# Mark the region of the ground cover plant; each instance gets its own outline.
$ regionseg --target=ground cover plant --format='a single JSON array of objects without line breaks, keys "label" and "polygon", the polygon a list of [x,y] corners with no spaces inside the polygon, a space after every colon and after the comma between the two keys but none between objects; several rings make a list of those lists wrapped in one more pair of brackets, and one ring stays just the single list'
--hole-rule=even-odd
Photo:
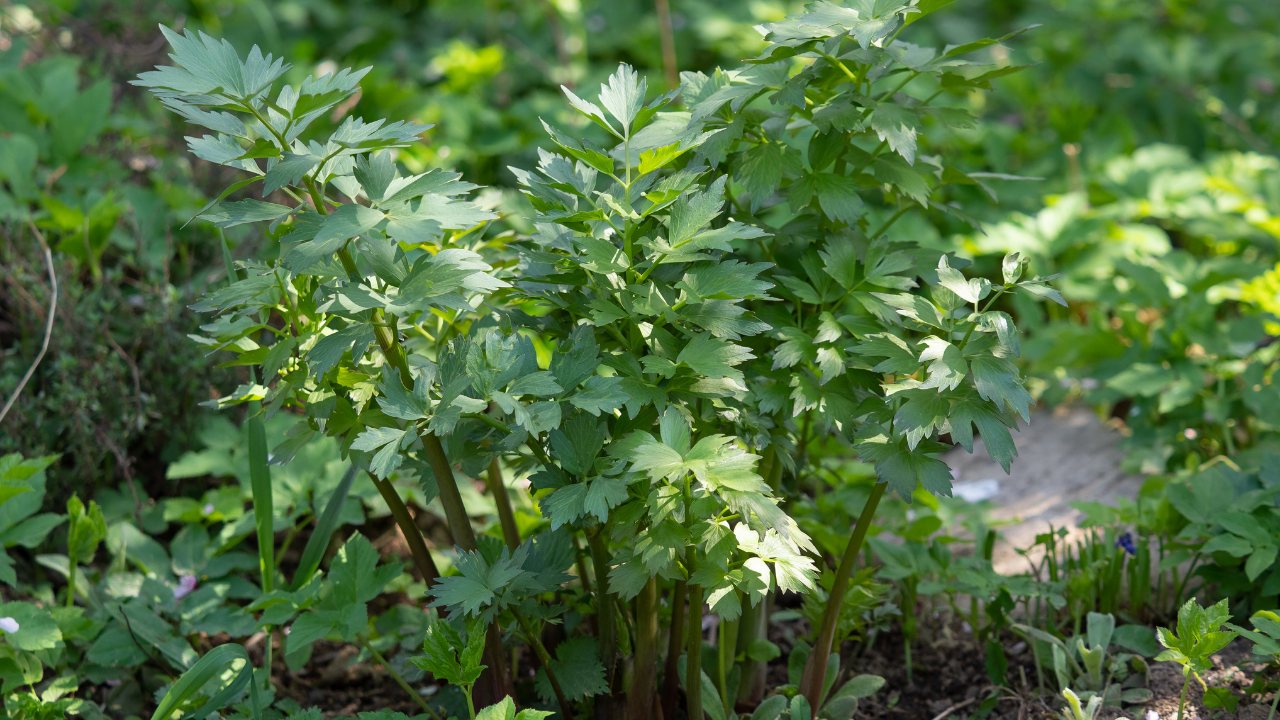
[{"label": "ground cover plant", "polygon": [[[72,435],[29,419],[59,404],[64,387],[42,379],[18,399],[28,457],[6,456],[1,561],[4,701],[10,716],[294,717],[665,717],[844,718],[908,715],[1110,717],[1145,713],[1157,660],[1183,663],[1182,703],[1233,713],[1244,694],[1218,682],[1212,655],[1232,638],[1218,626],[1253,616],[1256,662],[1269,658],[1267,614],[1280,594],[1273,526],[1276,461],[1270,400],[1275,358],[1275,164],[1228,113],[1214,147],[1243,137],[1257,152],[1197,158],[1161,145],[1074,172],[1042,213],[988,225],[997,191],[1025,208],[1040,187],[1007,173],[979,98],[1024,70],[1007,59],[1035,34],[954,43],[948,3],[821,3],[769,13],[752,42],[724,42],[681,75],[666,49],[648,72],[571,49],[596,17],[558,6],[503,18],[480,52],[460,40],[436,60],[444,128],[412,122],[395,70],[300,66],[193,31],[161,27],[169,62],[139,76],[203,172],[207,199],[160,188],[152,226],[136,219],[147,198],[131,190],[119,205],[93,185],[97,127],[58,141],[78,116],[53,114],[34,86],[70,87],[77,108],[105,93],[55,58],[35,65],[8,45],[4,92],[23,99],[26,118],[8,118],[2,148],[38,147],[2,169],[9,253],[49,241],[61,264],[49,271],[109,300],[119,284],[168,294],[166,322],[189,324],[191,364],[227,372],[196,415],[166,452],[165,486],[129,470],[142,440],[123,440],[102,475],[123,484],[45,493],[45,475],[98,461],[38,456]],[[1036,404],[1078,399],[1098,405],[1127,436],[1131,468],[1152,475],[1134,503],[1082,503],[1086,540],[1050,530],[1024,551],[1031,572],[1001,575],[990,562],[998,535],[980,506],[953,499],[944,450],[981,446],[1007,471],[1018,458],[1011,435]],[[505,68],[496,37],[546,23],[559,67],[537,82]],[[173,258],[155,245],[194,214],[184,284],[173,292]],[[326,687],[355,672],[374,679],[373,704],[332,705]],[[932,677],[941,646],[974,668],[962,697]],[[6,377],[20,373],[51,312],[23,317],[21,355],[4,354]],[[121,431],[144,438],[153,376],[131,367],[138,416]],[[520,139],[487,144],[459,129],[465,116]],[[32,286],[42,266],[23,261],[5,287]],[[1257,664],[1249,693],[1268,703],[1275,684]],[[668,30],[657,2],[659,45],[685,53]],[[6,10],[0,31],[29,26],[31,17]],[[367,24],[401,38],[395,12]],[[142,136],[114,118],[105,137]],[[451,145],[463,174],[438,167]],[[344,41],[332,52],[377,55]],[[289,15],[286,37],[312,21]],[[220,16],[193,13],[209,29]]]}]

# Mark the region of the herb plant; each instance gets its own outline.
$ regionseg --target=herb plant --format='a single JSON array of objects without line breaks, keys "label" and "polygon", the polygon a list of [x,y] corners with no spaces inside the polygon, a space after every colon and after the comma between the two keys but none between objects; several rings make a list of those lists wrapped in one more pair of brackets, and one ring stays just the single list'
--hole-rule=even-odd
[{"label": "herb plant", "polygon": [[[771,237],[744,244],[742,252],[779,265],[773,275],[785,304],[753,303],[771,330],[751,347],[759,357],[747,382],[754,412],[775,428],[765,438],[764,455],[786,457],[797,446],[795,477],[803,477],[813,456],[807,449],[826,435],[844,439],[879,475],[836,571],[831,596],[801,688],[815,706],[847,584],[867,529],[886,488],[908,500],[918,489],[948,496],[951,480],[947,466],[928,455],[946,447],[936,440],[944,433],[970,450],[975,425],[993,459],[1007,469],[1015,453],[1009,431],[1018,416],[1027,422],[1031,398],[1013,361],[1019,354],[1018,333],[1009,315],[992,307],[998,298],[1021,290],[1033,297],[1063,301],[1042,277],[1023,278],[1026,260],[1015,253],[1005,256],[999,284],[962,274],[963,262],[908,244],[891,244],[883,233],[912,209],[949,211],[940,201],[948,185],[981,185],[993,176],[966,172],[920,151],[929,124],[963,126],[973,121],[966,111],[933,102],[950,91],[988,88],[992,79],[1017,71],[1016,65],[971,73],[962,55],[997,43],[987,39],[937,52],[896,38],[927,10],[904,2],[843,8],[824,1],[782,21],[761,26],[769,46],[747,66],[733,72],[685,74],[683,95],[691,111],[686,132],[717,131],[696,155],[733,179],[734,218],[769,228]],[[806,65],[792,74],[796,56]]]},{"label": "herb plant", "polygon": [[[241,264],[245,276],[195,306],[218,314],[206,342],[261,370],[218,406],[249,403],[252,451],[258,414],[296,407],[306,413],[309,432],[332,435],[367,468],[404,533],[424,580],[436,584],[439,574],[393,482],[417,476],[427,499],[438,493],[460,550],[459,577],[440,580],[434,605],[488,623],[485,663],[491,674],[484,705],[509,692],[498,630],[510,626],[535,647],[563,713],[578,696],[608,706],[626,647],[634,653],[628,710],[643,718],[656,691],[658,580],[671,581],[670,604],[689,608],[670,633],[665,696],[670,701],[680,646],[686,644],[684,681],[690,714],[711,706],[727,713],[758,676],[743,679],[732,638],[748,649],[759,638],[761,606],[774,588],[805,592],[815,586],[814,545],[778,503],[782,470],[805,473],[809,455],[791,451],[835,430],[880,474],[831,585],[829,602],[801,687],[811,707],[820,707],[841,604],[858,550],[884,491],[949,493],[950,474],[931,454],[945,432],[970,449],[975,425],[993,456],[1007,468],[1015,453],[1008,431],[1031,405],[1017,369],[1018,333],[994,300],[1019,290],[1061,301],[1042,278],[1022,279],[1025,262],[1013,253],[1004,260],[1001,284],[966,277],[948,256],[889,244],[881,233],[915,204],[929,209],[933,185],[979,181],[952,168],[916,169],[916,128],[925,116],[963,123],[963,115],[928,105],[942,90],[985,86],[995,74],[960,76],[958,55],[991,45],[983,41],[940,55],[895,41],[915,7],[878,9],[873,18],[825,4],[768,30],[769,51],[743,72],[684,77],[689,114],[663,111],[674,92],[646,103],[646,84],[628,67],[618,69],[593,103],[565,90],[573,107],[613,138],[610,150],[545,125],[556,150],[543,153],[537,172],[515,171],[538,215],[515,268],[497,273],[478,250],[492,251],[473,229],[494,216],[454,197],[474,187],[440,171],[401,179],[388,151],[411,143],[425,127],[348,119],[324,141],[302,139],[311,121],[353,93],[362,74],[347,71],[272,91],[285,66],[255,49],[243,62],[226,42],[166,30],[176,64],[139,77],[173,111],[218,133],[189,141],[196,156],[251,173],[204,210],[220,228],[262,221],[283,244],[279,261]],[[537,630],[560,612],[536,599],[559,590],[567,577],[529,568],[530,545],[505,521],[503,555],[480,552],[453,470],[493,467],[498,453],[529,470],[549,530],[585,535],[593,567],[599,686],[567,693]],[[287,656],[303,651],[308,637],[360,638],[354,615],[355,605],[317,606],[298,620],[317,629],[289,641]],[[272,593],[270,479],[253,478],[264,593]],[[723,621],[717,682],[703,674],[701,633],[703,600]],[[899,204],[893,215],[873,229],[858,188],[885,185]],[[778,191],[788,196],[793,218],[779,233],[761,214]],[[922,74],[946,81],[927,101],[898,93]],[[258,182],[275,201],[225,198]],[[814,64],[791,78],[785,58],[811,56]],[[633,625],[623,626],[620,602],[637,601]],[[499,483],[491,485],[500,516],[509,500]],[[771,269],[793,246],[802,261]],[[554,348],[541,363],[531,338]],[[726,216],[726,200],[750,223]]]},{"label": "herb plant", "polygon": [[1207,696],[1211,690],[1199,675],[1213,667],[1210,656],[1219,651],[1238,635],[1233,631],[1221,631],[1221,627],[1230,616],[1227,600],[1223,600],[1208,608],[1202,608],[1193,597],[1179,610],[1176,634],[1168,628],[1158,628],[1157,635],[1160,642],[1166,649],[1156,657],[1156,661],[1174,661],[1182,666],[1185,679],[1179,702],[1178,719],[1183,720],[1187,692],[1193,676],[1204,688]]},{"label": "herb plant", "polygon": [[[408,123],[347,119],[323,142],[302,139],[313,120],[354,93],[364,72],[344,71],[283,88],[272,100],[273,85],[287,69],[284,63],[254,49],[243,62],[228,42],[162,29],[174,49],[174,65],[141,75],[135,83],[151,89],[170,110],[217,133],[189,140],[196,156],[250,173],[206,208],[205,217],[221,227],[268,221],[288,249],[274,264],[243,263],[247,276],[210,296],[195,309],[221,313],[209,328],[211,347],[233,350],[243,363],[261,367],[260,382],[245,383],[219,406],[265,400],[268,415],[283,407],[301,407],[314,431],[341,437],[350,449],[372,454],[365,462],[414,552],[415,564],[429,582],[438,576],[420,533],[388,477],[405,460],[401,450],[420,436],[429,486],[446,507],[455,541],[465,549],[475,549],[474,536],[438,433],[450,432],[464,410],[482,410],[484,402],[461,395],[469,383],[458,384],[460,365],[447,366],[443,379],[431,358],[413,368],[398,328],[414,328],[415,340],[433,348],[443,345],[446,333],[431,334],[423,323],[452,329],[474,311],[469,299],[505,287],[469,245],[482,243],[465,232],[494,217],[470,203],[452,198],[475,187],[439,171],[401,178],[387,151],[410,144],[426,127]],[[264,194],[280,193],[289,205],[253,199],[222,203],[231,192],[261,182]],[[270,515],[259,512],[259,540],[266,568],[271,549]],[[496,677],[503,678],[500,640],[493,634],[487,655]],[[270,573],[264,569],[263,590],[271,591]],[[343,193],[348,203],[329,196],[331,192]]]}]

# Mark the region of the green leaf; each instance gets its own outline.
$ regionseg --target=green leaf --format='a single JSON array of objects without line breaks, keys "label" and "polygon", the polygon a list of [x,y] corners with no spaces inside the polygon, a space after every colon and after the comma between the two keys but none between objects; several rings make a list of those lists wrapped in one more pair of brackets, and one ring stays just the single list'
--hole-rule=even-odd
[{"label": "green leaf", "polygon": [[887,358],[871,368],[875,373],[896,373],[912,374],[918,369],[921,361],[917,359],[914,349],[903,339],[890,333],[877,333],[868,336],[856,346],[857,353],[864,356]]},{"label": "green leaf", "polygon": [[973,453],[973,426],[978,428],[989,457],[1009,473],[1012,460],[1018,454],[1005,420],[1001,413],[989,402],[975,398],[966,398],[955,403],[951,408],[948,424],[952,438],[969,452]]},{"label": "green leaf", "polygon": [[616,137],[623,138],[622,134],[617,131],[605,116],[603,111],[596,105],[579,97],[567,87],[561,85],[561,89],[569,100],[574,109],[606,130]]},{"label": "green leaf", "polygon": [[741,382],[743,378],[742,372],[732,367],[755,357],[749,349],[715,337],[710,333],[702,333],[692,339],[678,355],[677,363],[686,365],[697,372],[709,378],[729,377]]},{"label": "green leaf", "polygon": [[768,300],[767,291],[773,287],[772,283],[755,279],[759,273],[770,267],[768,263],[745,264],[735,260],[711,265],[700,266],[690,269],[676,286],[697,298],[711,300],[752,299]]},{"label": "green leaf", "polygon": [[330,214],[324,217],[323,222],[314,239],[315,244],[323,244],[331,240],[347,240],[366,232],[379,222],[385,218],[384,214],[377,210],[353,203],[339,207]]},{"label": "green leaf", "polygon": [[67,502],[68,518],[68,556],[73,563],[79,564],[91,562],[99,544],[106,537],[107,529],[103,514],[96,502],[91,500],[87,510],[77,496],[73,495]]},{"label": "green leaf", "polygon": [[687,306],[679,311],[681,319],[710,332],[716,337],[737,340],[744,336],[756,335],[771,329],[770,325],[759,320],[745,309],[732,301],[711,300]]},{"label": "green leaf", "polygon": [[621,407],[630,400],[630,396],[620,387],[621,379],[616,377],[593,376],[588,378],[582,389],[568,398],[570,403],[576,407],[589,413],[594,416],[598,416],[603,412],[611,411]]},{"label": "green leaf", "polygon": [[584,414],[577,414],[560,428],[552,430],[549,435],[549,441],[554,455],[560,462],[562,468],[571,474],[578,476],[586,476],[591,473],[596,459],[604,445],[606,434],[605,425]]},{"label": "green leaf", "polygon": [[621,63],[618,68],[608,79],[607,85],[602,85],[598,101],[622,126],[624,135],[628,135],[633,129],[632,124],[643,106],[647,85],[646,79],[639,76],[631,66]]},{"label": "green leaf", "polygon": [[534,575],[522,569],[530,547],[527,543],[516,550],[514,554],[508,549],[504,548],[499,558],[492,564],[487,563],[479,551],[468,551],[460,554],[454,566],[462,575],[441,577],[433,588],[436,599],[431,603],[431,607],[446,607],[453,613],[474,616],[481,615],[482,611],[497,602],[504,604],[507,593],[516,593],[528,586]]},{"label": "green leaf", "polygon": [[[222,687],[194,712],[184,716],[190,720],[201,720],[216,711],[221,710],[250,683],[253,676],[253,667],[245,650],[241,645],[230,643],[215,647],[197,662],[174,683],[158,704],[150,720],[166,720],[191,700],[206,692],[208,684],[219,679],[227,684]],[[255,685],[252,690],[255,706],[257,689]]]},{"label": "green leaf", "polygon": [[1034,401],[1023,387],[1017,368],[1007,359],[990,356],[980,356],[970,360],[970,365],[978,392],[982,397],[995,403],[1000,407],[1007,407],[1020,416],[1025,422],[1029,422],[1029,410]]},{"label": "green leaf", "polygon": [[[240,100],[246,100],[258,96],[291,67],[269,55],[264,58],[257,46],[253,47],[246,61],[242,62],[233,46],[226,40],[219,41],[201,32],[198,36],[189,29],[180,35],[162,25],[161,30],[174,51],[170,56],[176,64],[172,66],[159,66],[156,71],[142,73],[131,84],[152,89],[172,91],[181,95],[207,96],[221,94]],[[202,98],[206,103],[216,98]]]},{"label": "green leaf", "polygon": [[690,239],[721,213],[724,202],[724,190],[727,180],[727,176],[721,176],[707,188],[705,192],[684,195],[671,206],[670,216],[666,223],[669,231],[668,243],[673,247],[678,247]]},{"label": "green leaf", "polygon": [[281,160],[273,165],[264,178],[263,194],[267,195],[283,187],[297,185],[305,175],[318,165],[322,159],[309,153],[297,154],[286,152]]},{"label": "green leaf", "polygon": [[609,156],[585,142],[581,143],[570,138],[543,121],[542,125],[555,143],[571,156],[604,173],[612,174],[614,170],[614,162]]},{"label": "green leaf", "polygon": [[574,483],[557,489],[539,501],[539,506],[543,514],[551,520],[551,529],[555,530],[564,525],[573,523],[585,513],[585,500],[588,487],[586,483]]},{"label": "green leaf", "polygon": [[778,189],[784,176],[798,174],[804,169],[798,154],[783,143],[763,143],[754,145],[744,152],[735,177],[750,194],[752,205],[757,207],[766,200]]},{"label": "green leaf", "polygon": [[990,282],[983,278],[966,279],[960,271],[950,267],[947,256],[942,254],[939,259],[937,270],[940,285],[953,292],[962,299],[969,303],[976,303],[985,298],[990,292],[991,287]]},{"label": "green leaf", "polygon": [[949,402],[937,393],[926,390],[910,391],[902,393],[906,400],[895,415],[895,424],[898,430],[906,434],[908,449],[914,450],[921,439],[932,436],[933,431],[946,423],[950,406]]},{"label": "green leaf", "polygon": [[1275,562],[1277,555],[1277,547],[1273,544],[1268,544],[1259,548],[1252,553],[1245,565],[1245,571],[1250,583],[1254,581]]},{"label": "green leaf", "polygon": [[[596,638],[579,636],[562,642],[556,649],[552,665],[567,700],[576,701],[608,692],[608,687],[605,681],[605,669],[600,661]],[[556,698],[545,671],[540,668],[535,679],[535,689],[544,703],[553,703]]]},{"label": "green leaf", "polygon": [[1159,653],[1159,648],[1154,634],[1151,629],[1141,625],[1124,625],[1117,628],[1113,635],[1113,642],[1121,647],[1147,658],[1153,657]]},{"label": "green leaf", "polygon": [[936,336],[927,336],[921,341],[927,346],[919,357],[919,362],[929,362],[927,380],[919,387],[923,389],[935,387],[938,391],[953,390],[961,384],[969,371],[969,367],[960,350],[949,342]]},{"label": "green leaf", "polygon": [[322,556],[328,548],[333,532],[337,529],[342,511],[345,506],[351,486],[360,468],[354,461],[349,466],[327,502],[305,546],[292,582],[290,589],[295,592],[308,584],[318,569]]},{"label": "green leaf", "polygon": [[[581,327],[573,332],[567,343],[562,343],[553,354],[550,363],[550,370],[555,376],[558,383],[567,390],[572,390],[589,377],[594,376],[600,364],[599,348],[589,328]],[[561,348],[568,348],[564,352]]]},{"label": "green leaf", "polygon": [[609,510],[625,501],[628,497],[626,485],[620,478],[599,477],[591,481],[583,501],[584,513],[593,515],[602,523],[607,522]]},{"label": "green leaf", "polygon": [[882,103],[876,106],[870,117],[870,125],[877,134],[880,140],[888,143],[891,150],[900,154],[908,164],[913,164],[915,158],[919,117],[914,111],[902,106],[890,103]]},{"label": "green leaf", "polygon": [[649,438],[648,441],[638,446],[633,450],[631,455],[633,471],[647,473],[651,479],[656,480],[660,478],[683,474],[684,470],[684,463],[683,456],[673,448]]},{"label": "green leaf", "polygon": [[1036,280],[1019,282],[1018,287],[1038,297],[1048,299],[1066,308],[1067,303],[1058,290],[1048,285],[1044,281]]},{"label": "green leaf", "polygon": [[663,167],[690,149],[682,142],[676,143],[642,151],[639,156],[640,162],[638,170],[641,175],[645,175]]},{"label": "green leaf", "polygon": [[822,210],[829,217],[853,226],[865,211],[865,206],[857,191],[858,186],[855,180],[846,176],[829,173],[819,173],[814,176],[815,190]]},{"label": "green leaf", "polygon": [[904,24],[908,25],[918,20],[951,4],[954,0],[921,0],[916,6],[920,12],[906,15]]},{"label": "green leaf", "polygon": [[338,552],[329,570],[328,577],[333,584],[334,599],[342,605],[368,602],[381,593],[386,584],[400,574],[402,563],[392,563],[378,567],[379,553],[362,534],[354,533]]},{"label": "green leaf", "polygon": [[932,302],[921,296],[904,293],[900,294],[871,293],[871,295],[883,301],[895,310],[900,315],[939,329],[946,329],[946,321],[941,312]]},{"label": "green leaf", "polygon": [[1020,357],[1020,347],[1018,331],[1011,317],[1002,311],[989,311],[977,315],[978,328],[985,332],[995,332],[1000,343],[1009,353],[1016,357]]},{"label": "green leaf", "polygon": [[930,493],[951,497],[951,474],[947,464],[920,453],[902,448],[899,441],[891,438],[885,429],[873,423],[868,423],[857,431],[858,442],[856,446],[861,460],[874,464],[880,480],[887,483],[905,501],[909,503],[918,485]]},{"label": "green leaf", "polygon": [[217,227],[224,228],[253,222],[272,221],[285,217],[293,212],[293,208],[263,201],[249,199],[236,202],[223,203],[218,206],[218,212],[210,213],[205,213],[200,216],[214,223]]},{"label": "green leaf", "polygon": [[356,323],[349,326],[335,333],[322,337],[307,354],[307,361],[312,372],[318,376],[322,376],[339,363],[344,354],[350,349],[353,353],[353,361],[357,363],[374,339],[373,326],[366,323]]},{"label": "green leaf", "polygon": [[393,428],[367,428],[356,438],[351,447],[352,450],[369,452],[377,451],[370,464],[369,471],[380,479],[385,479],[400,465],[403,459],[399,452],[400,446],[408,434],[407,429]]},{"label": "green leaf", "polygon": [[450,624],[439,618],[434,618],[428,623],[424,638],[424,655],[412,658],[414,664],[438,678],[455,685],[469,686],[475,683],[486,666],[478,664],[483,652],[485,635],[483,626],[478,623],[468,623],[465,646],[462,637]]},{"label": "green leaf", "polygon": [[45,610],[29,603],[21,602],[10,602],[0,605],[0,617],[12,618],[18,625],[18,629],[13,633],[5,632],[6,641],[20,650],[29,651],[52,650],[62,642],[62,634],[54,618]]}]

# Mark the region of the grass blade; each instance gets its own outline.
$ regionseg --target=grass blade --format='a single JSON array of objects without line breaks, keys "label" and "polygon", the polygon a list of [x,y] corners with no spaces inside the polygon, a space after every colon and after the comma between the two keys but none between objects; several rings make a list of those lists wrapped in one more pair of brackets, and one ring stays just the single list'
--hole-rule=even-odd
[{"label": "grass blade", "polygon": [[241,645],[225,644],[215,648],[208,653],[179,678],[161,700],[151,720],[167,720],[179,707],[192,698],[198,696],[206,684],[223,673],[228,665],[237,660],[244,660],[244,667],[228,685],[202,705],[198,710],[184,718],[184,720],[201,720],[224,706],[248,684],[252,674],[252,667],[247,652]]},{"label": "grass blade", "polygon": [[341,510],[348,496],[350,488],[359,469],[357,463],[352,462],[336,489],[329,499],[305,547],[291,587],[291,591],[296,591],[310,581],[318,568],[323,554],[329,543],[331,537],[338,527]]}]

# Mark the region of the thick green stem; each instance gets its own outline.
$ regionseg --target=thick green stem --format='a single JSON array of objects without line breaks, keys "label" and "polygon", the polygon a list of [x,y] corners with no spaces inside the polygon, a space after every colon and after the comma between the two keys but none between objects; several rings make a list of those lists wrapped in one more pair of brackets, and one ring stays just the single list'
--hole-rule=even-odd
[{"label": "thick green stem", "polygon": [[[688,720],[703,720],[704,713],[701,695],[702,685],[702,629],[703,587],[696,585],[688,585],[689,613],[686,650],[686,711]],[[691,577],[694,572],[693,561],[688,562]]]},{"label": "thick green stem", "polygon": [[1191,678],[1188,674],[1185,678],[1184,685],[1181,693],[1178,712],[1176,720],[1186,720],[1184,715],[1186,699]]},{"label": "thick green stem", "polygon": [[671,596],[672,611],[667,656],[664,667],[664,685],[662,699],[662,718],[674,720],[679,691],[678,668],[678,660],[683,646],[686,591],[686,582],[678,581],[674,584]]},{"label": "thick green stem", "polygon": [[651,577],[641,590],[637,598],[635,631],[636,637],[632,680],[627,702],[629,720],[650,720],[655,690],[658,632],[658,586],[656,578]]},{"label": "thick green stem", "polygon": [[417,704],[425,710],[436,720],[441,720],[440,716],[435,709],[430,706],[394,669],[385,659],[367,640],[363,635],[357,635],[358,641],[388,673],[401,688],[415,700]]},{"label": "thick green stem", "polygon": [[729,678],[736,652],[738,633],[738,621],[726,621],[722,617],[717,635],[718,662],[717,666],[720,697],[726,717],[732,714],[733,702],[736,698],[736,694],[730,697]]},{"label": "thick green stem", "polygon": [[565,697],[562,687],[552,665],[552,660],[548,652],[537,634],[535,634],[526,617],[519,613],[514,613],[520,627],[540,661],[551,685],[564,719],[571,720],[574,716],[572,706]]},{"label": "thick green stem", "polygon": [[887,483],[877,483],[873,488],[860,516],[836,574],[815,645],[808,658],[802,678],[801,690],[812,708],[820,707],[822,690],[842,604],[857,557],[878,505],[887,487]]},{"label": "thick green stem", "polygon": [[504,539],[509,548],[514,551],[520,545],[520,536],[515,521],[509,494],[503,482],[501,468],[496,454],[491,461],[486,478],[488,490],[493,496],[497,510]]},{"label": "thick green stem", "polygon": [[369,473],[371,479],[390,509],[393,517],[406,540],[416,565],[428,587],[434,585],[440,573],[432,558],[419,528],[392,484]]},{"label": "thick green stem", "polygon": [[[605,683],[612,688],[616,656],[616,620],[613,599],[610,594],[607,576],[609,569],[609,558],[602,529],[588,535],[588,541],[592,556],[597,602],[597,619],[600,659],[605,669]],[[598,709],[601,704],[597,701]]]},{"label": "thick green stem", "polygon": [[422,432],[420,438],[437,483],[441,502],[445,510],[448,523],[455,545],[465,551],[473,551],[477,549],[475,537],[453,473],[452,467],[438,437],[430,432]]},{"label": "thick green stem", "polygon": [[[736,646],[742,650],[749,653],[751,644],[756,640],[764,636],[764,631],[767,626],[767,599],[762,599],[755,605],[748,604],[744,608],[740,619]],[[763,696],[763,677],[759,672],[763,665],[748,655],[742,665],[739,685],[736,701],[756,705]]]}]

